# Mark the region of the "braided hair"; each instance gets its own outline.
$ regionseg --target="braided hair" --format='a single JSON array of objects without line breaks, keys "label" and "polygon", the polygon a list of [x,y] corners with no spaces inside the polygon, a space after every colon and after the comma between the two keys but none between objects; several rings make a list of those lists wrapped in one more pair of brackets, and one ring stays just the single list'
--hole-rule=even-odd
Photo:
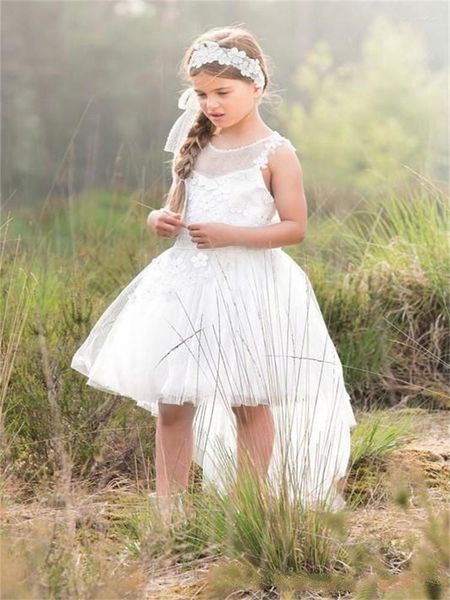
[{"label": "braided hair", "polygon": [[[259,59],[260,64],[265,80],[263,91],[266,90],[269,81],[267,61],[260,46],[251,33],[242,26],[230,26],[213,28],[197,37],[189,47],[182,59],[179,74],[187,80],[201,72],[205,72],[214,76],[253,82],[251,78],[243,75],[237,67],[230,65],[222,65],[216,62],[204,64],[199,67],[189,68],[189,63],[196,44],[208,41],[214,41],[226,48],[236,47],[244,51],[250,58]],[[217,126],[200,110],[198,115],[178,153],[173,159],[172,170],[173,180],[164,207],[176,212],[182,212],[184,207],[186,190],[185,181],[190,175],[194,167],[198,155],[207,144],[215,132]]]}]

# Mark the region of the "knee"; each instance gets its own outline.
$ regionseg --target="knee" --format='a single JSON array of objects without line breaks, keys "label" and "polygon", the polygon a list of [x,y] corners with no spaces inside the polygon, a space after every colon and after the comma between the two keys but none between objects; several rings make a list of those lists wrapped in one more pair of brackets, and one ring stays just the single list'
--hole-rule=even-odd
[{"label": "knee", "polygon": [[239,406],[233,406],[232,409],[236,417],[238,426],[243,427],[254,425],[263,427],[267,426],[271,427],[273,424],[273,418],[270,406],[262,404],[254,406],[247,406],[243,405]]},{"label": "knee", "polygon": [[238,424],[241,426],[247,426],[253,423],[259,422],[265,419],[270,411],[269,407],[264,405],[250,406],[240,405],[242,406],[233,406],[232,409],[237,419]]},{"label": "knee", "polygon": [[232,406],[233,413],[235,414],[236,420],[238,425],[241,426],[245,425],[249,422],[250,418],[251,418],[247,409],[247,407],[243,406]]},{"label": "knee", "polygon": [[186,403],[179,405],[173,405],[160,403],[159,408],[159,423],[163,426],[168,427],[180,425],[191,424],[196,408],[192,403]]}]

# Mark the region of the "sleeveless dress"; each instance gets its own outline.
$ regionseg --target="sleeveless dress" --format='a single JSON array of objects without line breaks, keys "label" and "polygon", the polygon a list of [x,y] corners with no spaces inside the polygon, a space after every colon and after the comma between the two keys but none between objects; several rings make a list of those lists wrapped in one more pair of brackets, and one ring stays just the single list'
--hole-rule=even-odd
[{"label": "sleeveless dress", "polygon": [[[130,398],[157,417],[161,402],[179,405],[188,402],[197,406],[193,422],[194,444],[194,461],[203,468],[203,485],[212,484],[219,490],[226,490],[229,482],[225,474],[237,468],[236,418],[230,406],[266,404],[270,406],[275,426],[275,437],[267,479],[276,494],[287,488],[291,500],[300,499],[308,505],[324,500],[333,511],[346,506],[334,483],[346,475],[350,453],[351,430],[356,424],[337,351],[330,337],[309,279],[300,266],[281,248],[255,248],[240,246],[200,249],[192,242],[188,231],[182,226],[172,246],[151,261],[119,294],[99,318],[71,361],[71,367],[86,376],[88,385],[110,393]],[[200,151],[190,177],[186,181],[185,223],[220,222],[243,227],[266,226],[280,221],[275,202],[264,181],[262,170],[267,167],[269,155],[283,144],[293,146],[288,139],[275,131],[254,143],[230,149],[219,149],[210,142]]]}]

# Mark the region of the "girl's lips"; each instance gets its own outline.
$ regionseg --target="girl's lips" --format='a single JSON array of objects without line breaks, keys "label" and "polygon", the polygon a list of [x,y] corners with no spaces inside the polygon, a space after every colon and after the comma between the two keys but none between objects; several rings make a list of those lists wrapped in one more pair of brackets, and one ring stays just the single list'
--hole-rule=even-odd
[{"label": "girl's lips", "polygon": [[224,116],[226,115],[222,114],[218,115],[210,114],[212,115],[208,115],[213,119],[219,119],[223,117]]}]

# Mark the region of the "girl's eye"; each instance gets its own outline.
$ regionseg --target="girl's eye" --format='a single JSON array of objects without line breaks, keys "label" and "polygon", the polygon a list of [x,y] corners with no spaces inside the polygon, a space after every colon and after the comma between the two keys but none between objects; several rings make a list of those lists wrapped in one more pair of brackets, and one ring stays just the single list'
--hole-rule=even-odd
[{"label": "girl's eye", "polygon": [[[219,91],[219,95],[227,95],[228,93],[229,92],[224,92],[220,93]],[[205,95],[203,94],[198,94],[199,97],[203,97]]]}]

